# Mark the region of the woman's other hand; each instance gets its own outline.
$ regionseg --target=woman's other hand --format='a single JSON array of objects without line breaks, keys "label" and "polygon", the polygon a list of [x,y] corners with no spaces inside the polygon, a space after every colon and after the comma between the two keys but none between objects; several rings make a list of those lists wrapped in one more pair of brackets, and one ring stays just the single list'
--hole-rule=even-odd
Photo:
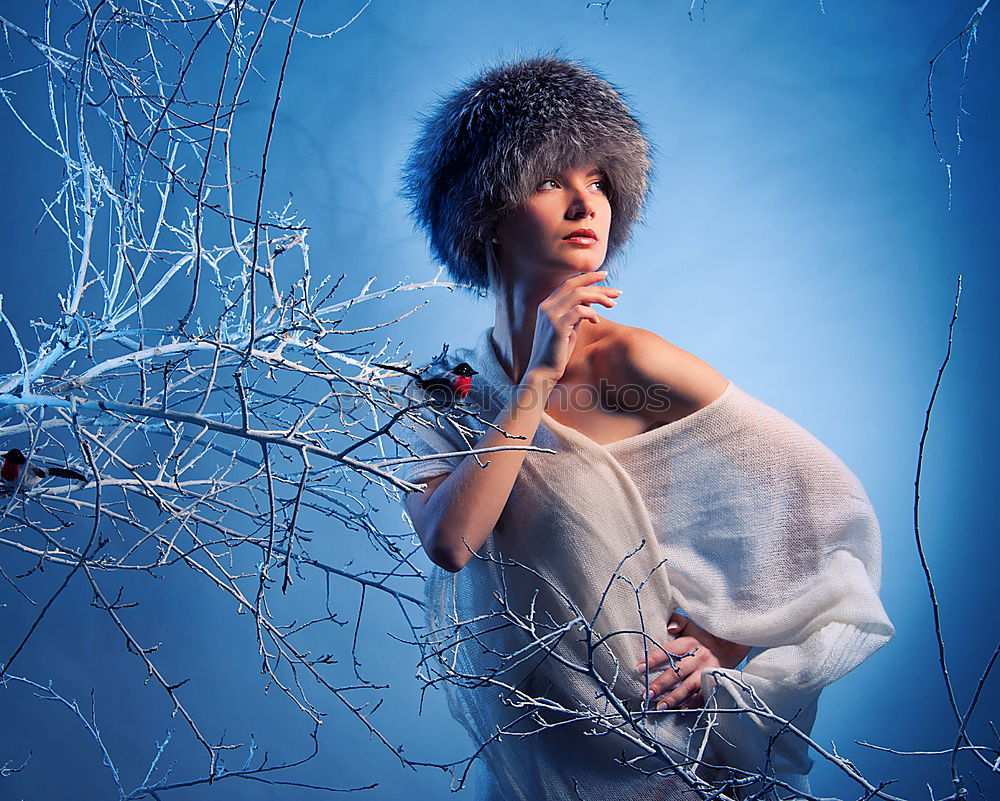
[{"label": "woman's other hand", "polygon": [[[664,644],[665,650],[657,648],[649,654],[649,672],[663,671],[659,676],[649,682],[650,700],[666,694],[656,705],[658,709],[672,708],[695,709],[703,706],[704,698],[701,689],[701,672],[707,667],[735,668],[749,653],[750,647],[719,638],[699,626],[691,619],[675,611],[668,621],[668,632],[676,634],[676,638]],[[640,662],[635,669],[641,674],[646,673],[646,663]],[[668,652],[673,656],[673,667],[669,656]]]},{"label": "woman's other hand", "polygon": [[612,308],[617,303],[616,298],[622,293],[618,289],[597,285],[596,282],[606,277],[606,270],[579,273],[564,280],[538,306],[531,354],[526,372],[533,371],[543,374],[552,382],[558,382],[564,373],[577,340],[577,328],[586,318],[597,324],[599,320],[597,312],[589,307],[591,303],[600,303]]}]

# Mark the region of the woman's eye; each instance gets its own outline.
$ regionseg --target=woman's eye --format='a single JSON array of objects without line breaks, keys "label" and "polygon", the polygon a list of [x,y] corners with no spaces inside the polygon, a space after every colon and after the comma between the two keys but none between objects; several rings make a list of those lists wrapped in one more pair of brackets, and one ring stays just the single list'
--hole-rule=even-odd
[{"label": "woman's eye", "polygon": [[[602,192],[607,191],[606,182],[602,179],[592,182],[591,186],[597,184]],[[539,185],[539,189],[543,188],[548,184],[554,184],[558,185],[557,179],[544,179]]]}]

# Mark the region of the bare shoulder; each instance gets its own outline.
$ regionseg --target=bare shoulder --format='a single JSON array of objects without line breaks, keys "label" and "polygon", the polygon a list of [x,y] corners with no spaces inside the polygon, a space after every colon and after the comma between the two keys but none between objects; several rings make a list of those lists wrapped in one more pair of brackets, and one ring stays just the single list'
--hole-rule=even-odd
[{"label": "bare shoulder", "polygon": [[677,419],[709,404],[723,393],[728,385],[728,379],[706,361],[679,347],[652,331],[637,326],[615,325],[602,339],[595,349],[594,364],[608,381],[619,386],[636,385],[648,394],[654,389],[667,392],[672,410],[669,419]]}]

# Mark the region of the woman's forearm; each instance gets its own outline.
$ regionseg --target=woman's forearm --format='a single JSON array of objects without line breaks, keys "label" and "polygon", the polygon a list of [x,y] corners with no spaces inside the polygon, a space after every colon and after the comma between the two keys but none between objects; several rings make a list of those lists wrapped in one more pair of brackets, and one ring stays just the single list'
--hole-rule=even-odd
[{"label": "woman's forearm", "polygon": [[[452,572],[460,570],[484,543],[494,528],[506,503],[527,453],[524,449],[482,453],[478,458],[490,462],[484,469],[472,455],[465,457],[456,469],[439,484],[423,506],[420,520],[426,532],[424,542],[433,562]],[[546,374],[529,370],[517,386],[510,403],[493,423],[504,431],[490,429],[475,443],[476,448],[532,443],[549,396],[556,382]],[[503,431],[526,438],[518,441],[504,436]]]}]

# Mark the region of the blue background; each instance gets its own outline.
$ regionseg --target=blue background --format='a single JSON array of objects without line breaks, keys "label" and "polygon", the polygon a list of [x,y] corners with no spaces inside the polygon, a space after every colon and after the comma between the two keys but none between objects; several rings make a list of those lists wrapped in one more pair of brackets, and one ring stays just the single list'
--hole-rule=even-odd
[{"label": "blue background", "polygon": [[[959,273],[964,286],[954,342],[924,451],[920,527],[940,606],[950,676],[963,711],[997,643],[996,408],[998,119],[997,19],[987,12],[969,62],[959,156],[954,133],[962,65],[955,47],[938,64],[935,83],[935,124],[952,176],[937,159],[924,109],[929,58],[964,26],[975,5],[951,2],[865,3],[711,3],[687,16],[685,3],[614,2],[603,16],[581,0],[375,4],[333,38],[297,40],[285,81],[266,182],[271,208],[288,199],[308,224],[313,271],[348,275],[348,286],[430,281],[437,271],[396,193],[399,166],[416,129],[416,112],[491,58],[556,45],[595,64],[630,96],[660,154],[652,204],[624,265],[614,320],[650,329],[710,363],[740,386],[803,425],[833,449],[864,483],[882,523],[884,555],[883,603],[898,632],[891,644],[824,692],[813,737],[852,759],[872,780],[895,779],[889,792],[905,798],[949,793],[948,756],[891,756],[854,743],[918,750],[949,749],[957,727],[944,690],[928,592],[913,532],[914,475],[925,411],[945,351]],[[165,644],[162,659],[180,675],[195,675],[185,696],[203,718],[210,739],[255,740],[278,761],[308,754],[310,725],[276,691],[263,695],[253,632],[215,594],[185,586],[180,579],[134,590],[146,600],[143,636]],[[55,685],[89,712],[91,688],[103,735],[127,785],[139,781],[167,727],[178,730],[164,759],[178,759],[177,779],[205,769],[207,761],[141,668],[77,581],[60,600],[12,672]],[[4,310],[23,333],[37,317],[53,318],[67,279],[65,242],[50,222],[35,226],[59,184],[62,166],[27,136],[8,111],[0,114],[6,264],[0,278]],[[0,780],[0,798],[109,798],[113,788],[95,745],[66,709],[34,698],[23,685],[11,684],[1,695],[0,764],[32,758],[23,772]],[[438,692],[427,693],[420,716],[412,649],[385,647],[385,631],[406,634],[391,604],[375,599],[367,616],[366,670],[393,686],[378,720],[413,758],[440,761],[464,757],[469,745]],[[447,775],[438,770],[407,771],[327,696],[318,757],[295,772],[295,779],[343,787],[379,782],[368,798],[450,798]],[[403,293],[372,312],[370,323],[429,301],[387,333],[422,361],[448,343],[465,346],[492,320],[493,305],[441,288]],[[3,653],[8,654],[36,613],[4,583],[0,591]],[[211,788],[213,798],[313,798],[316,791],[230,779]],[[301,26],[322,32],[347,22],[361,3],[307,4]],[[818,794],[853,798],[855,788],[819,757],[811,779]],[[970,732],[975,742],[992,742],[985,720],[997,706],[996,683],[986,689]],[[264,129],[274,88],[266,84],[242,113],[245,125]],[[18,84],[17,108],[45,117],[38,80]],[[40,12],[7,1],[3,13],[38,33]],[[288,615],[309,616],[309,603],[323,603],[323,586],[302,589]],[[333,529],[316,554],[342,564],[344,532]],[[385,526],[405,531],[401,507],[389,497],[381,512]],[[2,334],[0,373],[17,369],[16,353]],[[208,797],[201,786],[175,797]],[[258,66],[277,66],[275,49]]]}]

